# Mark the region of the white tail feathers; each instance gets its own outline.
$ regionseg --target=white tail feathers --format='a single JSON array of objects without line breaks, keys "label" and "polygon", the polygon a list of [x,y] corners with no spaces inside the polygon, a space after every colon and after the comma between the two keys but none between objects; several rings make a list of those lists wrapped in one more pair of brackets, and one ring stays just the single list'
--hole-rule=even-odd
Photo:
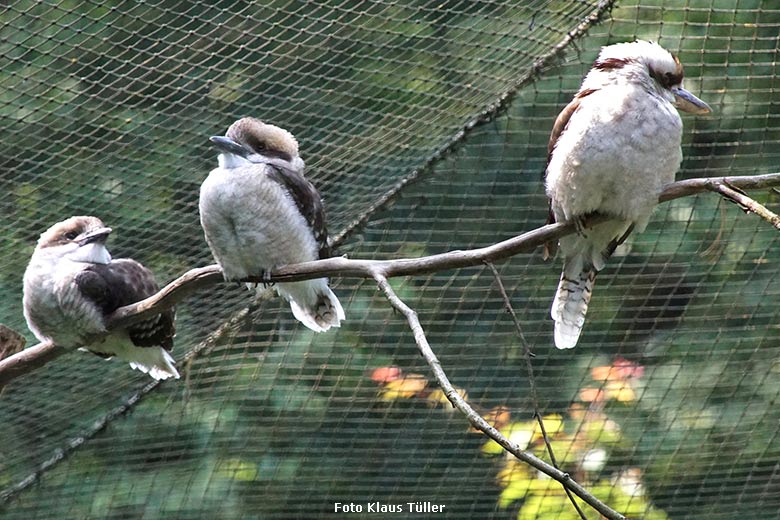
[{"label": "white tail feathers", "polygon": [[100,345],[90,345],[89,350],[116,357],[129,363],[132,368],[148,374],[155,379],[160,380],[171,378],[179,379],[180,375],[175,367],[174,359],[166,350],[159,346],[147,347],[140,347],[133,345],[129,338],[119,335],[113,335]]},{"label": "white tail feathers", "polygon": [[141,356],[136,355],[134,360],[129,362],[131,367],[148,374],[155,379],[160,380],[164,380],[172,377],[176,379],[180,379],[180,375],[174,365],[174,360],[166,350],[161,347],[138,347],[138,349],[146,352]]},{"label": "white tail feathers", "polygon": [[316,332],[323,332],[333,327],[340,327],[341,321],[345,319],[345,313],[338,299],[329,287],[327,278],[309,280],[301,282],[277,283],[275,287],[278,293],[290,302],[292,312],[296,319],[308,328]]},{"label": "white tail feathers", "polygon": [[551,309],[551,317],[555,322],[554,335],[555,346],[560,349],[570,349],[576,346],[584,324],[597,273],[604,268],[606,263],[617,247],[624,242],[635,226],[632,222],[617,220],[604,223],[587,230],[585,234],[579,233],[563,237],[558,241],[565,258],[563,271]]},{"label": "white tail feathers", "polygon": [[554,334],[555,346],[560,349],[570,349],[576,346],[578,340],[585,322],[586,315],[597,273],[597,269],[588,262],[583,263],[581,258],[575,257],[566,261],[551,309],[551,317],[555,321]]}]

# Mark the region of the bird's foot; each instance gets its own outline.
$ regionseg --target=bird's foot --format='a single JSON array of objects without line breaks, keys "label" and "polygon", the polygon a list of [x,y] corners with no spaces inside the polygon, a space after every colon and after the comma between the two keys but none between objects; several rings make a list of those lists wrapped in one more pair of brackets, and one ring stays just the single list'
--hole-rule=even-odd
[{"label": "bird's foot", "polygon": [[275,283],[271,281],[271,269],[267,270],[266,271],[265,269],[261,271],[260,275],[263,281],[263,287],[266,289],[275,285]]},{"label": "bird's foot", "polygon": [[573,223],[575,227],[576,233],[583,238],[587,238],[586,228],[587,230],[586,221],[586,216],[584,215],[573,217]]}]

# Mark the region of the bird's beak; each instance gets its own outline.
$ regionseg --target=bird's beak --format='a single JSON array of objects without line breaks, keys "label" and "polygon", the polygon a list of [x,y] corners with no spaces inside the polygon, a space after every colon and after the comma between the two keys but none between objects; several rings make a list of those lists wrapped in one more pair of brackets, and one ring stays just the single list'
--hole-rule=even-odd
[{"label": "bird's beak", "polygon": [[103,227],[92,231],[82,237],[78,241],[79,246],[83,246],[92,243],[104,243],[107,239],[108,235],[112,232],[112,229],[108,227]]},{"label": "bird's beak", "polygon": [[235,155],[245,158],[252,153],[246,148],[242,145],[225,136],[213,136],[208,139],[219,149],[221,153],[226,153]]},{"label": "bird's beak", "polygon": [[675,100],[674,104],[677,109],[690,113],[697,114],[706,114],[711,112],[711,109],[709,105],[682,87],[673,87],[671,90],[674,96]]}]

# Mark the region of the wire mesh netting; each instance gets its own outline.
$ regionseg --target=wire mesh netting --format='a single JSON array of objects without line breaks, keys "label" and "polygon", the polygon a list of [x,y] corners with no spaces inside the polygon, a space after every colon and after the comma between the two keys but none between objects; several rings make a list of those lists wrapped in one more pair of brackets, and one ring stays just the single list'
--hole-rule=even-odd
[{"label": "wire mesh netting", "polygon": [[[713,115],[685,119],[683,168],[676,178],[773,173],[780,158],[777,71],[780,12],[774,2],[728,0],[611,2],[530,1],[328,1],[214,2],[165,0],[157,2],[9,2],[0,14],[0,99],[2,243],[0,250],[0,321],[28,336],[21,309],[21,277],[38,235],[54,222],[75,214],[95,214],[115,229],[109,246],[115,257],[132,256],[154,270],[161,283],[211,260],[198,222],[197,189],[217,159],[207,140],[246,114],[286,127],[299,138],[309,177],[324,195],[331,232],[349,258],[402,258],[488,245],[544,224],[547,208],[542,179],[551,122],[573,95],[601,45],[638,38],[655,40],[678,54],[686,69],[686,86],[714,107]],[[337,503],[371,507],[417,503],[441,504],[448,518],[578,518],[559,485],[506,457],[445,403],[402,317],[394,313],[371,281],[333,279],[348,318],[339,331],[315,335],[293,320],[288,306],[275,299],[256,302],[234,283],[203,290],[178,306],[176,356],[183,378],[158,384],[123,364],[82,353],[68,354],[6,387],[0,397],[0,480],[5,518],[305,518],[334,514]],[[780,377],[779,240],[770,225],[709,193],[660,205],[646,231],[629,239],[600,275],[582,338],[574,352],[554,349],[549,311],[561,263],[544,263],[539,252],[519,255],[497,266],[531,347],[540,407],[560,466],[613,507],[635,518],[777,518],[780,505]],[[471,268],[391,281],[401,297],[416,310],[445,370],[474,406],[511,438],[543,457],[523,350],[488,268]],[[750,194],[777,212],[778,194]]]}]

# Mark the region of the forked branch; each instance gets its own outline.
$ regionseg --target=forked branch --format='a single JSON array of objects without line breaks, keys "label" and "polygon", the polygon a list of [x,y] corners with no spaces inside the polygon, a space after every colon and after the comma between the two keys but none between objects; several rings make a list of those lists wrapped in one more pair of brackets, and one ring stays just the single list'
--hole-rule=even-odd
[{"label": "forked branch", "polygon": [[[424,274],[445,270],[476,266],[508,258],[517,254],[531,251],[545,243],[574,232],[575,225],[565,222],[547,225],[498,243],[483,248],[450,252],[418,258],[390,260],[352,260],[340,257],[286,266],[275,270],[269,279],[273,282],[295,281],[323,277],[344,277],[375,278],[376,272],[387,278]],[[190,270],[169,284],[156,294],[140,302],[117,309],[107,320],[108,330],[125,327],[158,313],[175,305],[197,290],[221,282],[223,278],[219,266],[211,265]],[[741,190],[767,189],[780,186],[780,172],[766,175],[690,179],[673,183],[667,186],[659,196],[659,203],[712,190],[714,185],[720,184]],[[0,361],[0,386],[36,369],[67,351],[47,343],[41,343]],[[595,215],[585,220],[587,225],[594,225],[609,220],[605,216]],[[260,283],[266,281],[258,278],[246,280]]]},{"label": "forked branch", "polygon": [[[475,266],[508,258],[522,252],[527,252],[575,231],[574,224],[566,222],[544,226],[484,248],[450,252],[420,258],[376,261],[335,258],[281,267],[271,274],[270,281],[275,282],[304,280],[328,276],[371,278],[377,282],[392,306],[406,316],[419,349],[431,368],[438,383],[450,402],[464,414],[468,421],[520,460],[549,475],[609,519],[624,519],[622,515],[597,499],[567,474],[522,449],[485,421],[461,396],[451,384],[429,344],[415,312],[399,299],[386,279],[391,277],[417,275],[446,270]],[[198,289],[222,282],[222,272],[218,266],[213,265],[191,270],[169,284],[156,294],[138,303],[117,309],[107,320],[108,330],[125,327],[173,306]],[[659,203],[707,191],[715,191],[766,219],[779,229],[776,215],[742,193],[741,190],[763,189],[780,186],[780,173],[755,176],[690,179],[670,184],[659,196]],[[0,387],[16,378],[40,367],[69,350],[44,342],[0,361]],[[604,215],[595,215],[586,219],[586,225],[592,226],[608,220]],[[261,279],[247,279],[248,282],[268,282]]]},{"label": "forked branch", "polygon": [[416,312],[403,302],[397,295],[383,274],[375,273],[374,278],[390,303],[394,308],[404,315],[412,331],[415,341],[421,354],[429,366],[439,386],[453,406],[461,412],[473,426],[492,439],[517,458],[561,483],[565,488],[578,496],[605,517],[611,520],[625,520],[625,517],[602,502],[571,478],[569,474],[562,471],[523,449],[506,437],[476,412],[454,387],[449,380],[438,359],[429,344]]}]

